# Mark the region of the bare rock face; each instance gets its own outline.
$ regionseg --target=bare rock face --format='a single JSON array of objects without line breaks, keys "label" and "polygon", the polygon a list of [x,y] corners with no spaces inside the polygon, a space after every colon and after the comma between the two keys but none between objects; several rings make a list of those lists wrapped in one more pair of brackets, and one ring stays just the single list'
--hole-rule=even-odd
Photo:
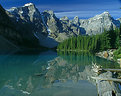
[{"label": "bare rock face", "polygon": [[44,25],[42,21],[40,12],[39,11],[35,6],[33,3],[27,3],[29,4],[25,4],[24,6],[16,8],[17,7],[14,7],[8,10],[14,17],[16,20],[16,22],[22,22],[23,24],[27,23],[32,28],[32,32],[34,33],[38,33],[36,32],[41,33],[43,33],[41,34],[47,35],[47,31],[45,26]]},{"label": "bare rock face", "polygon": [[69,20],[68,17],[65,16],[59,19],[55,16],[54,12],[50,10],[45,10],[47,11],[42,12],[42,20],[48,31],[49,37],[55,39],[55,41],[59,42],[63,42],[62,41],[73,36],[81,35],[81,28],[79,26],[79,18],[77,16],[73,19],[75,20]]},{"label": "bare rock face", "polygon": [[15,15],[12,17],[16,18],[16,21],[23,24],[20,25],[27,24],[24,26],[28,26],[29,33],[28,34],[26,38],[31,37],[33,38],[33,36],[37,39],[38,39],[39,42],[41,46],[52,48],[57,46],[58,43],[54,40],[56,39],[58,34],[60,33],[60,29],[59,29],[60,27],[58,18],[54,15],[53,11],[46,11],[41,14],[40,13],[37,8],[36,8],[34,4],[30,3],[28,3],[21,7],[16,8],[12,8],[9,10],[8,11],[13,15]]},{"label": "bare rock face", "polygon": [[65,16],[61,18],[60,17],[60,21],[62,26],[62,31],[60,35],[59,33],[58,41],[62,42],[64,40],[70,37],[75,36],[75,34],[74,34],[72,29],[71,28],[72,24],[71,26],[71,20],[67,19],[69,18]]},{"label": "bare rock face", "polygon": [[59,20],[55,15],[53,11],[49,10],[44,10],[46,11],[42,12],[42,20],[48,31],[49,38],[50,37],[54,39],[56,39],[59,33],[61,33],[62,27],[61,29],[61,24]]},{"label": "bare rock face", "polygon": [[60,20],[62,24],[63,32],[67,33],[69,36],[69,37],[74,36],[81,35],[80,31],[81,29],[79,27],[79,19],[77,15],[73,20],[69,20],[68,17],[64,16],[65,17],[60,18]]},{"label": "bare rock face", "polygon": [[59,20],[55,15],[53,11],[49,10],[45,10],[47,11],[42,12],[42,21],[46,28],[48,32],[48,37],[46,38],[50,37],[49,38],[53,39],[57,42],[61,42],[66,39],[73,36],[74,34],[70,28],[69,22],[70,22],[68,19],[68,17],[64,17]]},{"label": "bare rock face", "polygon": [[80,26],[79,17],[78,16],[74,17],[74,18],[71,22],[71,28],[76,35],[82,35],[81,30],[81,26],[80,28],[79,24]]},{"label": "bare rock face", "polygon": [[120,25],[120,21],[118,20],[114,20],[113,16],[112,18],[111,15],[110,16],[109,12],[105,12],[101,14],[100,14],[88,19],[79,19],[78,16],[74,17],[74,19],[73,20],[69,20],[68,17],[64,16],[63,18],[60,18],[60,20],[62,24],[63,31],[61,32],[64,33],[65,31],[66,35],[66,36],[71,37],[71,36],[84,35],[84,34],[89,35],[93,35],[100,34],[104,32],[104,30],[108,30],[106,31],[113,29],[115,29],[117,26],[119,29]]},{"label": "bare rock face", "polygon": [[80,27],[84,28],[85,29],[85,33],[89,35],[95,34],[93,35],[98,34],[99,34],[103,32],[105,31],[103,30],[110,30],[117,27],[120,27],[120,22],[118,20],[114,20],[109,13],[110,12],[105,12],[99,15],[96,15],[96,16],[87,20],[80,20]]},{"label": "bare rock face", "polygon": [[38,41],[34,36],[33,34],[32,36],[30,29],[31,31],[31,27],[26,22],[22,23],[24,22],[18,22],[16,21],[16,17],[14,15],[7,11],[2,8],[2,6],[0,6],[0,35],[14,44],[20,47],[26,47],[30,48],[31,47],[35,47],[39,46]]},{"label": "bare rock face", "polygon": [[[48,33],[47,30],[42,21],[41,15],[39,11],[35,6],[33,3],[28,3],[21,7],[14,7],[8,10],[8,14],[9,16],[16,25],[19,25],[15,27],[17,28],[17,29],[22,31],[24,31],[20,33],[23,35],[21,36],[25,38],[27,42],[31,43],[32,45],[29,46],[35,46],[33,45],[35,44],[39,46],[41,46],[40,41],[41,40],[47,37]],[[33,42],[34,44],[32,44]]]}]

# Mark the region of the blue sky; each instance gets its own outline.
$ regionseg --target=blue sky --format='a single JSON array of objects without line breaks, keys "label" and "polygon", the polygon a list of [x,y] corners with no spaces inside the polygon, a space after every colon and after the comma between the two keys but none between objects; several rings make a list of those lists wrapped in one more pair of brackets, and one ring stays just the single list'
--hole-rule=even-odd
[{"label": "blue sky", "polygon": [[120,0],[0,0],[0,4],[6,9],[8,9],[12,7],[21,6],[22,6],[26,3],[30,3],[31,2],[35,4],[36,6],[40,11],[41,12],[45,10],[53,10],[55,12],[56,16],[60,18],[61,17],[66,16],[70,18],[74,18],[75,16],[79,16],[79,18],[89,18],[94,16],[98,14],[100,14],[105,11],[109,11],[109,12],[115,19],[121,17],[121,11],[120,6],[121,8],[121,2],[118,1]]}]

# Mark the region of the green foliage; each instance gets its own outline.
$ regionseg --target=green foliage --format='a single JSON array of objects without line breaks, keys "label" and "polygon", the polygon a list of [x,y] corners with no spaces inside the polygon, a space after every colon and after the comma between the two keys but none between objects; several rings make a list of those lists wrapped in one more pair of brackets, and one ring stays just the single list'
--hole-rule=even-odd
[{"label": "green foliage", "polygon": [[100,50],[102,50],[102,51],[107,49],[110,48],[110,41],[109,32],[105,31],[100,35],[100,44],[101,42],[100,46]]},{"label": "green foliage", "polygon": [[120,42],[121,38],[120,40],[121,36],[121,26],[120,29],[117,28],[114,30],[109,31],[109,36],[111,39],[110,40],[111,48],[116,48],[120,47]]},{"label": "green foliage", "polygon": [[86,51],[95,51],[93,50],[97,51],[98,50],[97,47],[98,49],[98,44],[97,44],[99,40],[98,41],[99,37],[98,35],[94,36],[81,36],[69,38],[69,39],[64,41],[64,42],[59,44],[58,46],[58,50],[67,51],[83,51],[81,50]]},{"label": "green foliage", "polygon": [[121,58],[121,47],[120,47],[115,51],[114,52],[114,58],[115,60],[119,58]]},{"label": "green foliage", "polygon": [[121,27],[120,29],[118,28],[114,29],[116,30],[112,30],[108,31],[104,30],[105,31],[101,34],[89,36],[86,36],[82,35],[84,36],[78,35],[80,36],[70,38],[64,41],[58,45],[57,49],[60,51],[76,51],[80,52],[78,51],[92,52],[96,52],[106,50],[112,48],[118,48],[120,45],[120,41],[121,41],[120,39]]}]

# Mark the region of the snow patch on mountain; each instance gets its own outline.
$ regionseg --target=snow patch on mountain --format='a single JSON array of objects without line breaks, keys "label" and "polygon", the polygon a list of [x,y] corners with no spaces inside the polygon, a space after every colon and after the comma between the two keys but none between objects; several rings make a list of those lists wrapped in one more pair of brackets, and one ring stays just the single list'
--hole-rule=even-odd
[{"label": "snow patch on mountain", "polygon": [[35,4],[31,3],[28,3],[23,6],[33,6]]}]

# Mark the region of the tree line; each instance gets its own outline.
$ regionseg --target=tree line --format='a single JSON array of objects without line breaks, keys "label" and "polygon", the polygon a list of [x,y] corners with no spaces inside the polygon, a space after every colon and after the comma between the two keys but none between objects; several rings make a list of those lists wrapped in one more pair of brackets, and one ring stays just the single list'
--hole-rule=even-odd
[{"label": "tree line", "polygon": [[96,52],[106,50],[112,48],[110,49],[118,48],[120,47],[121,39],[120,40],[121,36],[121,26],[120,28],[116,28],[109,31],[103,30],[105,31],[101,34],[93,35],[89,36],[87,35],[83,36],[85,35],[80,35],[76,37],[72,37],[64,41],[58,45],[57,50],[60,51],[81,51]]}]

